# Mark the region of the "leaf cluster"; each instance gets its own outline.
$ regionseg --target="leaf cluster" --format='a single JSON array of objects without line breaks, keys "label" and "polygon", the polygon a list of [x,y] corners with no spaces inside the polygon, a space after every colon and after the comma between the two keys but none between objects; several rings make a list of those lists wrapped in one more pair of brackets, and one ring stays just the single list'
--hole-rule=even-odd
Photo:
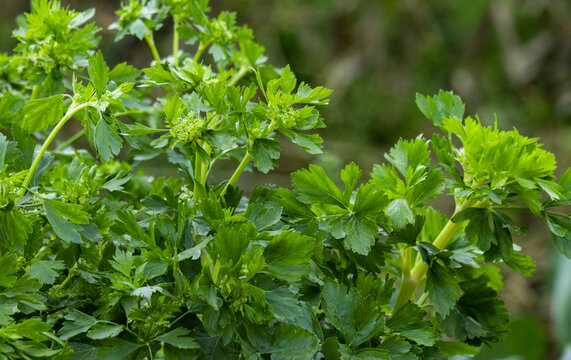
[{"label": "leaf cluster", "polygon": [[[12,75],[0,78],[0,359],[110,359],[422,359],[476,353],[479,345],[499,341],[508,328],[509,317],[496,295],[503,282],[493,263],[502,262],[529,277],[534,269],[533,260],[514,244],[512,234],[524,232],[508,215],[505,209],[526,209],[545,221],[559,250],[571,258],[569,215],[560,210],[570,204],[571,171],[556,179],[554,156],[533,140],[465,117],[462,101],[450,92],[416,99],[420,109],[443,134],[400,141],[385,155],[386,162],[375,166],[367,180],[359,166],[350,162],[335,179],[315,164],[291,174],[292,189],[256,185],[247,195],[235,185],[245,171],[271,172],[280,157],[278,133],[311,154],[320,154],[322,139],[313,131],[325,125],[317,107],[327,104],[331,90],[298,82],[289,65],[279,69],[267,64],[262,46],[256,43],[250,29],[236,24],[236,14],[209,15],[208,1],[124,1],[113,27],[117,40],[129,35],[145,41],[156,59],[143,70],[124,63],[110,67],[97,47],[96,26],[88,22],[94,11],[76,13],[54,0],[37,0],[14,34],[20,42],[14,54],[1,57]],[[175,34],[171,56],[160,57],[152,36],[171,16]],[[152,159],[166,162],[179,171],[176,176],[155,178],[145,174],[144,164]],[[430,206],[432,199],[446,192],[455,202],[456,210],[449,218]],[[229,179],[216,179],[211,172],[217,161],[236,162],[237,168]],[[72,119],[81,122],[82,130],[71,138],[60,140],[60,130]],[[84,137],[91,149],[75,147],[74,140]]]}]

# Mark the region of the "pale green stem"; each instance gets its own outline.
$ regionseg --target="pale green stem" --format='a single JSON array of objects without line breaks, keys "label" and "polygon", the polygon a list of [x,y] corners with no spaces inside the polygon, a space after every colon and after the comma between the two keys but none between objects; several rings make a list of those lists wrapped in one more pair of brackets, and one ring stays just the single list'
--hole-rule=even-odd
[{"label": "pale green stem", "polygon": [[241,66],[238,72],[229,80],[228,85],[231,86],[235,85],[244,75],[246,75],[249,69],[247,66]]},{"label": "pale green stem", "polygon": [[235,171],[223,190],[221,194],[222,198],[225,194],[227,190],[230,185],[235,186],[238,180],[242,174],[246,167],[253,158],[249,152],[246,152],[246,154]]},{"label": "pale green stem", "polygon": [[200,42],[196,54],[195,52],[194,61],[195,63],[199,61],[201,56],[205,49],[209,46],[212,41],[213,40],[210,40],[204,43]]},{"label": "pale green stem", "polygon": [[[194,180],[199,183],[203,185],[202,180],[202,165],[199,153],[196,150],[195,157]],[[194,191],[193,195],[196,200],[198,196],[198,192]]]},{"label": "pale green stem", "polygon": [[132,109],[122,112],[115,113],[115,115],[116,117],[129,115],[136,114],[143,114],[147,112],[146,110],[136,109]]},{"label": "pale green stem", "polygon": [[[195,157],[195,167],[194,171],[195,181],[205,186],[209,168],[209,164],[203,163],[197,150]],[[207,154],[210,154],[212,150],[209,144],[204,142],[201,140],[197,140],[197,145],[202,147]],[[194,194],[194,198],[197,199],[198,194],[195,190]]]},{"label": "pale green stem", "polygon": [[[202,166],[201,172],[201,176],[202,176],[201,180],[202,184],[206,184],[209,168],[209,164],[205,163],[201,163],[201,168]],[[210,155],[212,150],[209,144],[208,143],[204,143],[203,147],[206,153],[207,153]]]},{"label": "pale green stem", "polygon": [[161,62],[161,58],[156,47],[152,33],[149,34],[144,36],[145,40],[146,40],[148,45],[150,48],[152,53],[155,60],[159,63]]},{"label": "pale green stem", "polygon": [[149,353],[149,359],[152,360],[154,359],[152,350],[149,343],[147,341],[146,345]]},{"label": "pale green stem", "polygon": [[37,84],[33,87],[30,99],[31,100],[35,99],[37,97],[40,87],[40,86],[41,85]]},{"label": "pale green stem", "polygon": [[404,252],[403,269],[403,275],[406,276],[410,276],[411,267],[412,261],[412,248],[408,246]]},{"label": "pale green stem", "polygon": [[55,292],[58,293],[69,283],[76,274],[76,265],[74,265],[69,271],[67,276],[62,283],[54,287]]},{"label": "pale green stem", "polygon": [[[418,286],[422,281],[429,267],[421,261],[423,259],[419,259],[411,272],[407,274],[408,270],[403,270],[403,277],[401,286],[394,306],[393,313],[394,313],[411,299]],[[449,220],[436,238],[432,244],[439,249],[444,249],[460,225],[460,223],[455,223]],[[469,202],[456,209],[455,214],[469,207],[479,207],[484,203],[484,199],[472,205]]]},{"label": "pale green stem", "polygon": [[43,144],[35,158],[22,185],[19,196],[22,197],[26,194],[26,190],[29,186],[35,172],[44,154],[47,150],[57,134],[65,124],[74,114],[80,110],[84,109],[91,106],[97,105],[93,103],[84,103],[76,106],[72,104],[62,119],[58,123],[51,132],[48,137]]},{"label": "pale green stem", "polygon": [[179,35],[177,31],[177,27],[179,23],[179,17],[177,16],[173,16],[173,42],[172,46],[173,56],[173,65],[176,66],[178,62],[179,41]]}]

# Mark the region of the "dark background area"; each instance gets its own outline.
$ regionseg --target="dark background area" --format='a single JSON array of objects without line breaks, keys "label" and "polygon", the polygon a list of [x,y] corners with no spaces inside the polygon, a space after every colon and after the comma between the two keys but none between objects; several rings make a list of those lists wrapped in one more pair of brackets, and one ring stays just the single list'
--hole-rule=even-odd
[{"label": "dark background area", "polygon": [[[212,15],[224,10],[238,12],[238,24],[246,24],[252,28],[259,43],[266,47],[269,62],[279,67],[289,63],[299,79],[314,86],[322,85],[334,90],[331,104],[321,109],[328,127],[320,132],[325,141],[325,155],[312,157],[284,143],[279,169],[269,177],[247,176],[241,184],[247,188],[260,181],[288,186],[290,172],[305,166],[310,161],[318,163],[333,173],[348,162],[355,161],[368,174],[373,164],[383,162],[383,153],[401,137],[412,138],[423,132],[428,138],[436,130],[415,107],[415,92],[432,95],[440,89],[451,90],[460,95],[466,104],[466,115],[478,114],[483,123],[492,124],[497,115],[499,128],[508,130],[515,126],[524,135],[540,138],[546,149],[556,154],[559,164],[559,174],[569,167],[571,151],[571,2],[567,0],[474,0],[470,1],[370,0],[335,1],[325,0],[212,0]],[[506,269],[503,294],[511,313],[518,316],[510,350],[482,355],[481,359],[498,359],[507,357],[519,348],[521,359],[557,359],[560,352],[557,340],[571,338],[571,324],[559,325],[571,311],[571,301],[560,306],[567,313],[553,318],[551,290],[554,275],[568,260],[554,261],[551,241],[532,216],[513,214],[520,224],[530,226],[528,237],[518,243],[537,263],[537,270],[532,278],[525,278]],[[102,29],[102,51],[110,66],[125,60],[136,66],[146,66],[153,59],[146,45],[133,37],[114,44],[114,33],[106,28],[116,19],[114,12],[119,6],[118,0],[62,0],[77,10],[96,7],[96,22]],[[16,16],[29,10],[29,1],[0,0],[0,52],[10,52],[16,42],[10,35],[16,24]],[[168,21],[155,39],[160,52],[165,55],[170,52],[172,28]],[[565,280],[571,282],[568,272]]]}]

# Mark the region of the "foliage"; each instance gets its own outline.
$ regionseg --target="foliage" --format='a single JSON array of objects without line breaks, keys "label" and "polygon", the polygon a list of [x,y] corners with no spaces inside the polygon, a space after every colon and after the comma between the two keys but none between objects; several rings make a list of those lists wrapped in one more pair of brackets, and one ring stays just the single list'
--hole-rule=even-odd
[{"label": "foliage", "polygon": [[[499,277],[490,264],[501,262],[528,276],[534,271],[534,261],[513,244],[512,232],[523,232],[504,210],[525,208],[547,223],[561,252],[571,257],[569,215],[555,211],[570,204],[571,171],[555,179],[555,158],[532,138],[482,125],[478,119],[464,118],[464,106],[458,97],[445,91],[433,97],[416,96],[418,107],[444,134],[399,141],[385,156],[387,162],[374,168],[368,181],[362,181],[362,170],[352,162],[341,171],[342,189],[318,165],[292,173],[293,190],[266,185],[254,187],[248,197],[235,185],[245,170],[254,168],[266,174],[275,167],[280,155],[278,133],[311,154],[320,154],[322,140],[313,130],[325,126],[316,106],[327,104],[331,90],[299,83],[289,66],[277,69],[266,63],[263,47],[255,42],[251,30],[236,24],[236,14],[223,12],[215,18],[209,15],[208,1],[128,1],[117,13],[117,39],[131,35],[147,42],[155,60],[148,68],[137,69],[123,62],[110,69],[96,45],[96,26],[86,23],[94,11],[78,13],[62,7],[58,1],[38,0],[15,34],[20,43],[3,71],[17,72],[1,79],[0,188],[0,358],[78,358],[355,359],[428,359],[439,355],[474,354],[480,344],[499,341],[508,328],[508,314],[497,297]],[[176,30],[170,57],[160,57],[153,35],[171,15]],[[178,169],[180,176],[151,178],[137,167],[153,157],[163,159]],[[73,118],[81,122],[83,131],[48,151],[61,128]],[[450,219],[428,205],[446,190],[453,198],[457,207]],[[218,181],[209,176],[215,163],[233,159],[239,164],[230,179]],[[73,141],[85,135],[93,151],[73,148]],[[178,48],[183,38],[191,52]],[[431,166],[432,151],[439,161]]]}]

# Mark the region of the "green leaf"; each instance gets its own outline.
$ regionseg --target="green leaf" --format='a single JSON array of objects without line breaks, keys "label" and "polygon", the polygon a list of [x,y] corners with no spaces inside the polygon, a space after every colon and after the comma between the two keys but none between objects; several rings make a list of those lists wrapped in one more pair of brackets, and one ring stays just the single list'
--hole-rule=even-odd
[{"label": "green leaf", "polygon": [[396,231],[390,233],[386,241],[390,244],[397,243],[404,243],[410,246],[415,246],[417,242],[417,238],[423,229],[425,222],[425,218],[420,215],[416,217],[414,222],[406,225],[405,227]]},{"label": "green leaf", "polygon": [[558,200],[561,199],[561,187],[556,183],[552,181],[548,181],[540,179],[536,179],[537,184],[547,193],[550,198],[554,200]]},{"label": "green leaf", "polygon": [[131,82],[135,80],[139,76],[141,72],[133,66],[129,65],[125,62],[117,64],[109,73],[108,76],[109,80],[113,81],[117,83]]},{"label": "green leaf", "polygon": [[409,206],[405,199],[394,199],[389,205],[386,209],[385,214],[389,219],[393,227],[399,229],[404,228],[407,223],[412,223],[414,220],[414,216]]},{"label": "green leaf", "polygon": [[317,134],[306,134],[295,131],[291,131],[291,133],[288,131],[281,131],[285,135],[295,144],[301,147],[308,153],[314,155],[323,154],[322,147],[323,139]]},{"label": "green leaf", "polygon": [[424,172],[421,178],[418,182],[412,183],[407,191],[406,197],[412,207],[426,206],[430,201],[441,194],[445,187],[443,169],[431,169]]},{"label": "green leaf", "polygon": [[242,256],[246,251],[251,241],[257,238],[257,230],[252,224],[242,224],[235,228],[220,227],[214,237],[213,243],[220,258],[225,262],[232,261],[233,264],[237,264],[240,260]]},{"label": "green leaf", "polygon": [[461,99],[452,92],[447,92],[440,90],[439,94],[432,97],[426,97],[420,94],[416,93],[416,104],[420,111],[437,126],[442,126],[443,124],[442,119],[452,117],[460,119],[463,119],[465,107]]},{"label": "green leaf", "polygon": [[499,213],[494,213],[493,219],[494,225],[494,236],[501,255],[502,259],[507,262],[510,258],[513,251],[513,240],[509,229],[509,225]]},{"label": "green leaf", "polygon": [[404,198],[406,195],[406,186],[403,180],[399,176],[395,168],[391,166],[384,164],[382,166],[375,164],[372,171],[371,176],[372,182],[377,188],[385,193],[390,199],[399,198]]},{"label": "green leaf", "polygon": [[426,284],[426,290],[428,293],[429,300],[437,312],[443,316],[447,315],[453,307],[462,292],[460,287],[456,282],[453,276],[449,273],[439,264],[433,261],[428,270]]},{"label": "green leaf", "polygon": [[113,157],[118,154],[121,149],[122,145],[122,141],[120,137],[114,129],[102,118],[100,118],[97,123],[95,130],[95,147],[97,151],[101,158],[105,161],[109,161]]},{"label": "green leaf", "polygon": [[535,270],[535,262],[528,256],[524,254],[514,250],[510,255],[509,260],[505,261],[508,266],[524,275],[524,276],[529,277],[532,275]]},{"label": "green leaf", "polygon": [[308,85],[303,82],[299,85],[296,96],[296,103],[308,103],[321,105],[325,105],[329,103],[329,99],[326,99],[333,91],[329,89],[319,86],[313,89]]},{"label": "green leaf", "polygon": [[58,333],[61,339],[65,341],[81,333],[87,332],[92,326],[98,323],[98,320],[91,316],[77,310],[73,309],[64,317],[67,321],[64,322],[61,328]]},{"label": "green leaf", "polygon": [[0,263],[0,286],[7,287],[11,287],[18,278],[14,275],[18,270],[18,259],[15,253],[8,253],[8,252],[4,254],[0,254],[0,260],[2,260]]},{"label": "green leaf", "polygon": [[307,203],[322,203],[345,206],[346,204],[342,193],[336,185],[332,182],[323,169],[315,165],[309,165],[309,170],[304,169],[296,172],[291,175],[293,185],[300,201]]},{"label": "green leaf", "polygon": [[73,354],[70,355],[69,360],[96,360],[96,355],[99,349],[99,347],[81,343],[70,342],[69,345],[73,351]]},{"label": "green leaf", "polygon": [[471,345],[479,346],[482,342],[494,342],[499,341],[508,330],[509,318],[506,310],[502,307],[503,302],[497,299],[497,293],[486,285],[488,281],[487,276],[480,276],[477,278],[460,283],[463,294],[448,316],[442,319],[442,323],[448,336],[455,336],[456,340],[467,343]]},{"label": "green leaf", "polygon": [[148,300],[150,300],[153,294],[156,293],[162,293],[163,291],[162,287],[156,286],[144,286],[136,289],[132,291],[131,295],[136,297],[140,297],[145,298]]},{"label": "green leaf", "polygon": [[411,350],[412,344],[405,340],[406,339],[396,335],[389,336],[384,336],[381,346],[384,349],[388,350],[391,360],[419,360],[419,357],[414,354]]},{"label": "green leaf", "polygon": [[440,354],[445,356],[464,355],[475,355],[479,353],[478,348],[461,342],[455,342],[441,341],[436,344],[439,348]]},{"label": "green leaf", "polygon": [[202,249],[209,243],[212,238],[208,238],[191,248],[187,249],[183,251],[178,254],[178,261],[181,261],[190,258],[193,260],[197,260],[200,256],[202,252]]},{"label": "green leaf", "polygon": [[123,251],[117,248],[113,257],[113,260],[109,260],[109,262],[113,268],[128,278],[130,278],[134,259],[132,253],[130,252]]},{"label": "green leaf", "polygon": [[322,296],[322,302],[323,310],[328,320],[343,336],[347,345],[351,347],[360,345],[375,336],[381,333],[385,328],[385,323],[383,313],[375,304],[370,297],[363,297],[355,287],[350,289],[343,285],[337,286],[334,282],[327,281],[323,289]]},{"label": "green leaf", "polygon": [[340,344],[339,343],[338,339],[335,337],[328,337],[322,343],[321,352],[325,357],[325,359],[332,360],[341,360]]},{"label": "green leaf", "polygon": [[33,230],[32,222],[30,218],[25,215],[19,208],[15,207],[7,212],[0,212],[0,219],[5,225],[5,231],[0,232],[0,240],[5,241],[6,245],[22,247],[26,245],[28,239]]},{"label": "green leaf", "polygon": [[486,251],[490,249],[492,243],[496,242],[494,235],[490,226],[489,210],[482,208],[468,208],[457,213],[450,219],[455,223],[461,223],[468,220],[469,222],[465,229],[466,234],[470,240],[472,240],[476,242],[481,250]]},{"label": "green leaf", "polygon": [[388,203],[387,197],[380,190],[379,192],[377,188],[374,184],[370,183],[368,184],[364,184],[360,186],[357,191],[355,202],[353,208],[353,212],[357,214],[365,213],[368,214],[376,214],[380,212],[383,212]]},{"label": "green leaf", "polygon": [[142,20],[138,19],[130,26],[130,32],[134,35],[140,40],[142,40],[146,34],[150,33],[150,31],[146,26]]},{"label": "green leaf", "polygon": [[254,159],[254,164],[258,170],[265,174],[267,173],[275,167],[280,156],[280,149],[278,145],[277,141],[268,139],[256,139],[253,144],[249,150]]},{"label": "green leaf", "polygon": [[0,326],[5,326],[13,322],[13,318],[10,316],[13,315],[16,311],[16,309],[14,309],[12,304],[7,303],[3,303],[1,304],[0,305]]},{"label": "green leaf", "polygon": [[261,230],[269,227],[281,220],[282,210],[283,208],[280,206],[275,206],[275,204],[267,203],[252,203],[254,204],[249,204],[246,212],[246,216],[251,223],[259,230]]},{"label": "green leaf", "polygon": [[87,213],[81,210],[82,209],[81,205],[73,204],[67,204],[54,200],[43,199],[43,204],[46,216],[56,234],[66,243],[82,243],[81,235],[82,227],[76,224],[87,224],[89,221],[89,217]]},{"label": "green leaf", "polygon": [[391,359],[391,358],[387,350],[378,348],[366,348],[360,349],[354,352],[349,351],[345,346],[346,345],[341,345],[342,352],[344,356],[343,359],[358,360],[387,360]]},{"label": "green leaf", "polygon": [[375,236],[378,235],[378,227],[375,222],[363,216],[350,216],[345,225],[345,231],[346,235],[344,241],[345,248],[349,249],[357,254],[368,255],[375,242]]},{"label": "green leaf", "polygon": [[187,329],[179,327],[155,338],[155,340],[162,341],[175,347],[182,349],[196,349],[200,348],[194,338],[187,336],[191,332]]},{"label": "green leaf", "polygon": [[116,225],[115,225],[118,229],[120,231],[127,234],[133,238],[148,244],[151,243],[149,236],[145,233],[137,221],[133,212],[125,210],[117,210],[116,213],[117,216]]},{"label": "green leaf", "polygon": [[556,247],[558,251],[564,255],[569,259],[571,259],[571,231],[567,231],[564,236],[558,236],[554,233],[552,231],[551,236],[552,237]]},{"label": "green leaf", "polygon": [[[321,351],[327,360],[384,360],[397,359],[401,360],[400,358],[396,358],[392,356],[386,348],[364,348],[354,351],[344,344],[340,344],[337,338],[329,337],[323,342]],[[416,357],[411,359],[417,359]]]},{"label": "green leaf", "polygon": [[76,224],[87,224],[89,221],[89,214],[83,210],[82,205],[76,204],[64,203],[56,200],[44,199],[43,201],[44,205],[48,205],[52,209],[60,216],[64,217],[68,220]]},{"label": "green leaf", "polygon": [[271,354],[271,360],[309,360],[313,358],[319,347],[319,342],[317,337],[307,330],[296,326],[292,324],[278,326],[271,335],[266,327],[247,327],[247,332],[248,338],[259,354]]},{"label": "green leaf", "polygon": [[341,179],[345,185],[344,191],[343,193],[345,203],[349,203],[352,192],[362,175],[361,169],[353,162],[349,163],[351,164],[346,165],[344,169],[340,172]]},{"label": "green leaf", "polygon": [[17,119],[18,112],[21,107],[24,103],[25,99],[16,92],[4,91],[0,100],[0,128],[9,128],[13,122]]},{"label": "green leaf", "polygon": [[98,100],[104,92],[106,86],[109,79],[109,70],[103,58],[101,51],[96,51],[98,52],[90,56],[87,68],[91,84],[92,84],[96,92]]},{"label": "green leaf", "polygon": [[136,123],[138,124],[122,124],[127,130],[120,129],[123,131],[120,135],[127,136],[136,136],[152,134],[160,132],[166,132],[167,130],[168,129],[163,129],[151,128],[142,124]]},{"label": "green leaf", "polygon": [[294,218],[311,218],[315,216],[307,206],[303,203],[298,200],[295,195],[291,190],[284,188],[279,188],[274,191],[275,198],[278,203],[283,209],[283,213]]},{"label": "green leaf", "polygon": [[123,330],[123,325],[117,324],[109,324],[97,323],[91,327],[87,334],[88,337],[95,340],[99,340],[118,336]]},{"label": "green leaf", "polygon": [[60,260],[54,260],[50,261],[42,260],[38,260],[31,265],[27,272],[30,276],[30,277],[38,279],[39,282],[43,284],[53,284],[55,280],[59,275],[55,270],[60,270],[64,269],[64,262]]},{"label": "green leaf", "polygon": [[387,322],[386,325],[393,332],[412,340],[421,345],[429,346],[433,346],[439,338],[439,334],[429,321],[423,320],[426,314],[427,313],[417,305],[410,302],[401,307]]},{"label": "green leaf", "polygon": [[5,162],[8,145],[8,142],[6,137],[4,134],[0,133],[0,171],[1,173],[4,168]]},{"label": "green leaf", "polygon": [[173,124],[182,114],[186,108],[185,107],[179,94],[174,94],[171,96],[166,98],[166,101],[163,107],[167,124]]},{"label": "green leaf", "polygon": [[119,338],[113,338],[105,342],[98,352],[96,358],[98,360],[123,360],[129,358],[131,354],[144,345],[133,343],[123,340]]},{"label": "green leaf", "polygon": [[265,271],[272,273],[276,278],[288,281],[293,281],[298,279],[309,271],[309,260],[311,257],[315,241],[313,238],[291,231],[285,231],[273,237],[265,249],[263,253],[266,263]]},{"label": "green leaf", "polygon": [[421,166],[426,167],[430,161],[427,141],[419,137],[415,140],[407,141],[400,139],[395,146],[391,148],[388,154],[385,154],[385,158],[404,176],[407,176],[407,170],[410,168],[415,170]]},{"label": "green leaf", "polygon": [[123,185],[129,181],[133,176],[134,175],[130,174],[127,170],[120,170],[115,176],[115,177],[108,181],[104,184],[101,187],[106,189],[110,191],[118,191],[123,190]]},{"label": "green leaf", "polygon": [[50,126],[55,124],[63,118],[63,95],[55,95],[53,96],[44,98],[29,100],[20,110],[21,121],[18,125],[29,133],[33,133],[46,130]]},{"label": "green leaf", "polygon": [[[281,321],[288,322],[298,319],[302,316],[302,309],[299,302],[296,298],[296,291],[287,287],[279,287],[270,291],[265,291],[265,300],[272,306],[272,310],[276,318]],[[297,320],[296,324],[313,332],[312,326],[307,327],[301,324]]]}]

